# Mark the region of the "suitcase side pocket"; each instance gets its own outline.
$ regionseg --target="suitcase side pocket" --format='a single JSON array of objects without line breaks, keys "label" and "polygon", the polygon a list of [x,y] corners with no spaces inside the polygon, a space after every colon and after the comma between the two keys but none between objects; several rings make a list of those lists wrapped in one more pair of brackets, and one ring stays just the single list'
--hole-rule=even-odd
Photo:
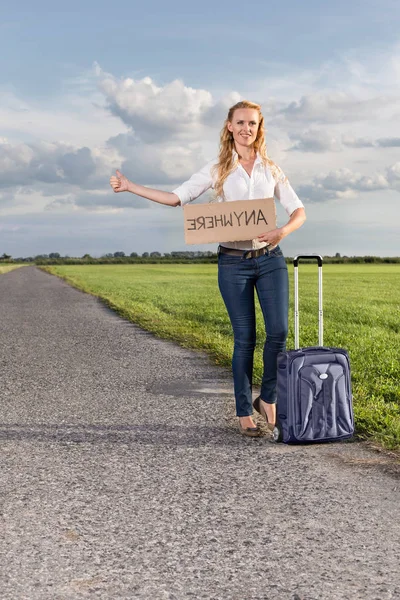
[{"label": "suitcase side pocket", "polygon": [[296,436],[299,441],[312,441],[338,439],[348,437],[352,434],[354,428],[351,407],[351,398],[348,393],[347,372],[345,367],[340,362],[330,363],[303,366],[299,371],[297,388],[299,412],[296,416]]},{"label": "suitcase side pocket", "polygon": [[297,389],[298,403],[297,401],[298,413],[295,417],[296,429],[296,436],[298,440],[306,442],[325,438],[327,411],[323,393],[323,382],[319,379],[320,373],[313,365],[306,365],[300,369],[298,375]]}]

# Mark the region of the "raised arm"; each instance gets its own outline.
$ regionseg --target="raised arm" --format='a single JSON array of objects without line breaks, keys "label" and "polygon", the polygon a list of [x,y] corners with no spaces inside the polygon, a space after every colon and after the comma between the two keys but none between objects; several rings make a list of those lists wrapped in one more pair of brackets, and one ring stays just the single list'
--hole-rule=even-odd
[{"label": "raised arm", "polygon": [[178,206],[183,205],[196,199],[213,185],[213,181],[211,173],[211,167],[216,163],[216,158],[208,163],[199,171],[193,175],[172,192],[166,192],[159,190],[146,187],[132,182],[117,170],[116,175],[110,178],[110,184],[115,192],[127,191],[156,202],[167,205],[174,206]]},{"label": "raised arm", "polygon": [[110,176],[110,184],[115,193],[120,192],[127,191],[152,201],[166,205],[175,206],[180,205],[180,198],[174,193],[150,188],[134,183],[128,179],[117,169],[116,176]]}]

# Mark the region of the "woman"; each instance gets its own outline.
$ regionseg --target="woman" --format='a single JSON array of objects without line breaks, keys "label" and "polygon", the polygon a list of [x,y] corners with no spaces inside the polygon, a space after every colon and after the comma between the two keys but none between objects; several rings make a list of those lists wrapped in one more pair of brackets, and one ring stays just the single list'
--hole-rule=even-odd
[{"label": "woman", "polygon": [[219,158],[211,161],[201,170],[172,192],[166,192],[141,186],[130,181],[119,172],[109,180],[114,192],[128,191],[156,202],[173,206],[183,205],[195,199],[212,187],[218,201],[228,201],[254,199],[276,196],[290,217],[285,225],[261,235],[255,239],[228,243],[224,242],[218,249],[218,284],[230,318],[234,334],[234,348],[232,363],[236,409],[241,433],[255,438],[262,433],[252,419],[252,382],[253,360],[256,338],[254,290],[256,290],[263,314],[267,334],[263,355],[264,369],[260,394],[253,403],[254,408],[264,417],[270,430],[274,429],[276,416],[276,366],[278,353],[285,349],[288,325],[288,275],[286,263],[279,245],[280,241],[303,224],[306,218],[304,207],[282,171],[267,155],[265,140],[264,120],[259,105],[248,101],[241,101],[230,108],[221,132]]}]

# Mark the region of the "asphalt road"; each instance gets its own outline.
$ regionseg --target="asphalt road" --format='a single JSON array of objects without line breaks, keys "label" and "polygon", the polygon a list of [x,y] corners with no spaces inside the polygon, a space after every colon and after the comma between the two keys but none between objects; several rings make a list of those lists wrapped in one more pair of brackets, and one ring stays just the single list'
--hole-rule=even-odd
[{"label": "asphalt road", "polygon": [[98,300],[33,267],[26,267],[0,276],[0,384],[1,406],[0,443],[0,496],[1,504],[0,599],[57,600],[85,598],[171,600],[175,599],[380,600],[400,598],[400,480],[391,462],[357,442],[305,447],[277,445],[265,439],[246,439],[237,432],[230,372],[212,364],[205,355],[162,341],[115,315]]}]

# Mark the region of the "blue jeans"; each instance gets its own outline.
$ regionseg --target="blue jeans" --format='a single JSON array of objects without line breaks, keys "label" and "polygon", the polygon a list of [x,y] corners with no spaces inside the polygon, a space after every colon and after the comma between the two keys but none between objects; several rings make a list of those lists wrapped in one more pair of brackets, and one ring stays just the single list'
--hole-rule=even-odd
[{"label": "blue jeans", "polygon": [[234,335],[234,350],[232,360],[232,366],[237,416],[247,416],[253,414],[252,399],[252,380],[254,351],[256,342],[256,329],[254,287],[257,293],[265,322],[266,338],[263,354],[263,373],[260,397],[266,402],[272,404],[276,402],[277,356],[279,352],[285,350],[288,327],[288,305],[289,299],[288,270],[281,250],[278,246],[261,257],[246,259],[240,256],[218,253],[218,282],[220,291],[228,312]]}]

